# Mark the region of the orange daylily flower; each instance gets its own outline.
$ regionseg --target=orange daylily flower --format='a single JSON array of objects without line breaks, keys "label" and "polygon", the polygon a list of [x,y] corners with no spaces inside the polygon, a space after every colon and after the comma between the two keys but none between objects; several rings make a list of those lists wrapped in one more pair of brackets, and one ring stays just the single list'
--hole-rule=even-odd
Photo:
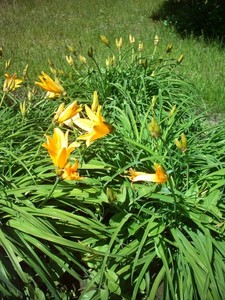
[{"label": "orange daylily flower", "polygon": [[74,163],[71,167],[71,163],[70,162],[65,165],[67,166],[65,166],[61,177],[63,178],[61,179],[68,180],[82,180],[83,178],[84,177],[80,177],[78,172],[77,171],[79,165],[78,164],[78,160],[76,159],[75,158]]},{"label": "orange daylily flower", "polygon": [[80,146],[80,144],[76,142],[74,142],[69,145],[68,144],[68,138],[69,130],[65,133],[58,128],[54,128],[54,133],[52,137],[45,135],[47,139],[47,143],[44,143],[41,145],[47,149],[50,156],[54,165],[57,169],[61,170],[66,166],[70,153],[76,148]]},{"label": "orange daylily flower", "polygon": [[55,77],[55,81],[48,75],[43,71],[40,73],[43,75],[38,76],[41,82],[36,82],[34,83],[47,91],[46,97],[49,98],[53,99],[62,95],[65,95],[65,92],[57,77],[56,79]]},{"label": "orange daylily flower", "polygon": [[19,85],[24,81],[21,79],[17,79],[17,76],[15,72],[11,77],[7,72],[5,75],[6,78],[4,82],[3,89],[4,92],[8,92],[13,91],[21,86]]},{"label": "orange daylily flower", "polygon": [[56,121],[60,124],[64,123],[69,126],[70,124],[71,119],[72,119],[75,117],[79,116],[79,112],[82,110],[81,106],[77,104],[77,101],[75,101],[69,105],[65,108],[65,104],[64,103],[60,104],[60,105],[57,111],[56,112],[54,119],[54,121]]},{"label": "orange daylily flower", "polygon": [[152,174],[142,172],[138,172],[131,168],[129,170],[129,174],[128,178],[133,182],[141,181],[154,182],[160,184],[164,183],[166,182],[168,178],[166,173],[160,164],[156,163],[154,164],[155,172],[156,173]]},{"label": "orange daylily flower", "polygon": [[112,127],[110,124],[106,123],[104,118],[101,113],[102,107],[103,106],[100,106],[98,102],[98,98],[96,92],[94,94],[92,107],[90,108],[86,105],[85,104],[85,109],[88,119],[81,118],[74,120],[74,123],[80,128],[88,132],[78,137],[77,139],[82,140],[86,140],[86,144],[88,148],[93,141],[103,137],[112,132]]}]

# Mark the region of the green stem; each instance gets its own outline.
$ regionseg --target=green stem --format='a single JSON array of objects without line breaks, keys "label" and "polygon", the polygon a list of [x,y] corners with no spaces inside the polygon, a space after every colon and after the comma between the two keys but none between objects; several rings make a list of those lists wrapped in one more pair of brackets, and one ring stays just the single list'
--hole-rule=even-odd
[{"label": "green stem", "polygon": [[177,221],[177,198],[175,192],[174,193],[173,183],[171,179],[171,178],[170,176],[168,180],[170,188],[170,189],[172,193],[174,200],[174,208],[175,220],[175,224]]},{"label": "green stem", "polygon": [[0,107],[1,107],[3,102],[6,95],[6,92],[4,92],[2,98],[0,102]]},{"label": "green stem", "polygon": [[50,198],[54,191],[60,179],[59,175],[58,177],[57,175],[56,180],[52,188],[46,198],[42,201],[40,205],[37,206],[39,207],[43,207],[48,200]]},{"label": "green stem", "polygon": [[189,188],[189,157],[187,152],[185,152],[185,154],[187,165],[187,171],[186,175],[187,177],[186,186],[186,190],[190,189]]}]

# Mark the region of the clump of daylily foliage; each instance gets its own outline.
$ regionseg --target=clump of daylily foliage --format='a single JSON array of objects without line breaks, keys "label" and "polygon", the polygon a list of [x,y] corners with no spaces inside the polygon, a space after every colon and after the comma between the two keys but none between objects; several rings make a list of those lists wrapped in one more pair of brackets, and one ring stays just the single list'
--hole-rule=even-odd
[{"label": "clump of daylily foliage", "polygon": [[88,49],[86,56],[68,45],[68,52],[65,56],[65,70],[59,70],[50,61],[50,71],[40,71],[39,80],[29,84],[26,65],[21,77],[9,72],[11,61],[5,61],[5,73],[2,77],[2,92],[1,105],[3,122],[0,129],[3,138],[0,147],[2,169],[0,198],[2,223],[0,237],[4,259],[1,263],[4,279],[0,284],[0,292],[2,296],[26,297],[44,299],[153,299],[222,299],[224,292],[224,280],[223,263],[225,250],[224,233],[224,185],[225,163],[224,123],[210,124],[202,108],[200,113],[196,104],[201,105],[199,95],[194,86],[182,74],[183,53],[178,58],[172,59],[173,44],[169,44],[165,50],[160,47],[160,38],[156,35],[151,47],[146,46],[131,34],[126,42],[121,36],[113,42],[102,34],[100,47],[106,47],[109,52],[104,64],[99,62],[94,49]]}]

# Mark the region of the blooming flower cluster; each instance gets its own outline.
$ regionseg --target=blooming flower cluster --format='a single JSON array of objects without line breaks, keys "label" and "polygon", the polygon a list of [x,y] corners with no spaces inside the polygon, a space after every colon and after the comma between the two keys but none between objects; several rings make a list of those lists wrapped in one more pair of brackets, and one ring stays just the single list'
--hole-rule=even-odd
[{"label": "blooming flower cluster", "polygon": [[[104,137],[112,131],[112,126],[108,124],[102,114],[102,106],[99,105],[97,92],[95,90],[93,97],[93,102],[91,108],[85,105],[85,110],[87,118],[81,117],[80,114],[82,111],[82,106],[75,101],[66,107],[64,102],[60,104],[55,114],[53,122],[62,126],[65,125],[71,128],[75,125],[78,130],[82,130],[85,132],[78,136],[76,140],[82,140],[86,141],[86,146],[88,147],[96,140]],[[47,150],[56,169],[56,173],[64,179],[69,180],[79,180],[83,178],[79,176],[78,169],[78,161],[76,158],[73,165],[69,162],[69,158],[72,151],[81,145],[76,141],[68,144],[69,129],[65,133],[59,128],[55,128],[53,136],[45,135],[47,140],[43,145]],[[45,96],[52,99],[65,94],[64,88],[61,85],[58,80],[53,80],[44,71],[39,77],[41,81],[35,83],[48,92]]]},{"label": "blooming flower cluster", "polygon": [[[102,113],[102,105],[99,104],[97,91],[94,90],[92,106],[85,105],[83,106],[74,101],[66,106],[64,102],[60,104],[54,116],[53,123],[59,126],[54,128],[53,136],[45,135],[47,141],[41,145],[48,151],[56,170],[56,174],[65,180],[79,180],[83,178],[79,176],[78,170],[79,164],[78,159],[74,159],[72,164],[71,153],[81,145],[84,140],[86,147],[90,147],[93,142],[104,137],[112,132],[113,128],[105,119]],[[43,70],[39,76],[39,80],[34,83],[47,92],[44,98],[55,99],[65,97],[67,93],[57,77],[52,78],[46,73]],[[147,173],[135,170],[131,168],[127,171],[129,175],[125,176],[132,182],[137,182],[141,181],[148,182],[154,182],[158,184],[165,183],[168,178],[166,173],[160,164],[156,163],[154,165],[155,173]],[[27,71],[28,64],[23,74],[23,79],[18,79],[16,73],[11,76],[7,73],[5,75],[6,78],[4,82],[3,91],[7,93],[11,92],[20,87]],[[151,136],[156,139],[160,138],[161,134],[161,127],[153,116],[148,128]],[[175,142],[178,149],[185,153],[187,146],[186,136],[182,133],[180,142],[177,138]],[[116,46],[120,55],[123,45],[123,40],[121,36],[115,40]],[[69,144],[69,133],[73,128],[78,134],[75,140]],[[99,39],[108,47],[110,47],[110,42],[103,34]],[[26,110],[26,104],[24,101],[20,106],[21,113],[25,116]],[[106,65],[109,66],[113,64],[115,56],[106,60]],[[75,64],[71,56],[66,56],[67,62],[72,66]],[[139,42],[138,49],[140,53],[139,58],[141,58],[141,53],[143,50],[143,43]],[[132,47],[135,41],[134,37],[130,34],[129,39]],[[80,55],[79,58],[82,63],[86,63],[86,59]],[[156,35],[155,42],[156,47],[159,40]],[[62,129],[66,126],[68,130],[66,132]],[[56,71],[52,73],[56,75]],[[74,52],[73,48],[71,51]]]}]

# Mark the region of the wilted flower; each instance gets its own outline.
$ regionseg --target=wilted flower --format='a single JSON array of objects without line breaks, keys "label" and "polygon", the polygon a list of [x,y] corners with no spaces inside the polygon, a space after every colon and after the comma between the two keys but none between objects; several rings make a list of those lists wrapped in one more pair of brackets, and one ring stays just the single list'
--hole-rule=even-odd
[{"label": "wilted flower", "polygon": [[19,85],[24,81],[21,79],[17,79],[17,77],[15,73],[11,76],[7,73],[5,75],[6,78],[3,85],[3,91],[7,93],[8,92],[13,91],[21,86]]},{"label": "wilted flower", "polygon": [[46,97],[53,99],[62,95],[66,95],[65,94],[64,88],[61,85],[58,79],[59,78],[55,78],[55,81],[43,71],[40,73],[43,74],[39,76],[39,80],[40,78],[41,82],[36,82],[34,83],[47,91]]},{"label": "wilted flower", "polygon": [[67,163],[63,170],[62,176],[61,174],[62,179],[67,180],[82,180],[83,178],[84,177],[80,177],[78,171],[77,171],[79,164],[78,165],[78,160],[76,159],[74,159],[74,163],[72,166],[70,162]]},{"label": "wilted flower", "polygon": [[77,116],[82,109],[80,105],[77,104],[77,101],[75,101],[69,105],[65,108],[65,104],[63,103],[61,103],[57,111],[56,112],[54,119],[54,121],[56,121],[60,124],[64,123],[68,126],[67,121],[70,121],[73,117]]},{"label": "wilted flower", "polygon": [[95,92],[92,107],[90,108],[86,105],[85,104],[85,109],[88,119],[81,118],[74,120],[74,123],[80,128],[88,132],[78,137],[77,139],[82,140],[86,140],[86,143],[87,147],[95,140],[96,140],[105,136],[111,132],[112,132],[112,126],[105,122],[105,120],[101,113],[102,106],[99,105],[98,102],[97,92]]},{"label": "wilted flower", "polygon": [[168,178],[166,173],[160,164],[156,163],[154,165],[155,173],[153,174],[151,174],[143,172],[138,172],[131,168],[129,170],[129,175],[128,177],[130,181],[135,182],[141,181],[154,182],[160,184],[161,184],[166,182]]},{"label": "wilted flower", "polygon": [[65,133],[58,128],[55,128],[54,131],[53,136],[51,137],[47,135],[44,136],[47,138],[47,143],[43,143],[42,146],[47,149],[53,163],[57,170],[58,171],[56,172],[61,174],[61,170],[66,166],[70,153],[76,148],[80,146],[80,144],[76,142],[74,142],[69,145],[68,144],[68,138],[69,130]]},{"label": "wilted flower", "polygon": [[175,139],[175,143],[178,149],[179,149],[183,152],[185,152],[187,149],[187,138],[185,134],[183,133],[181,134],[181,138],[180,142],[178,139]]}]

